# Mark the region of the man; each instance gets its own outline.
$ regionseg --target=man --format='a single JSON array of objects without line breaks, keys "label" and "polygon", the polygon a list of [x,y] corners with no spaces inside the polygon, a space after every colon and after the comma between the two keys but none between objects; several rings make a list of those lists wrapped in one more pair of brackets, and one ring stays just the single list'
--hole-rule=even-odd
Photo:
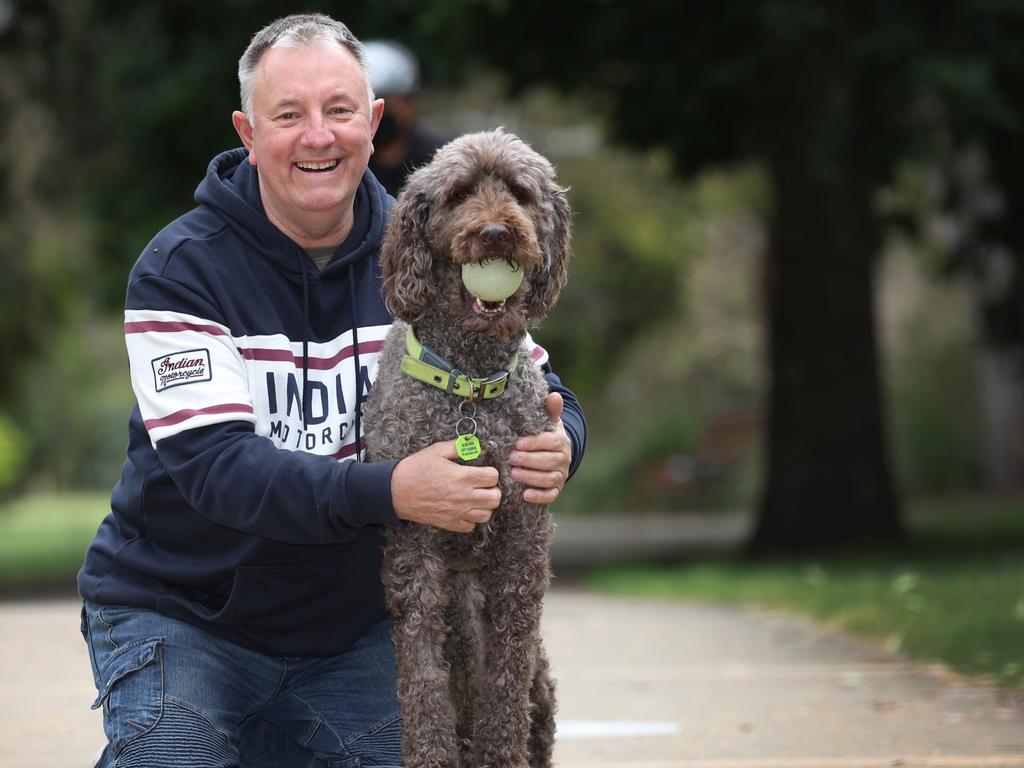
[{"label": "man", "polygon": [[365,43],[368,74],[371,86],[376,95],[385,99],[387,106],[374,137],[374,151],[369,163],[369,169],[390,194],[396,197],[411,171],[431,160],[435,151],[447,141],[443,137],[422,125],[418,115],[419,77],[418,63],[410,50],[399,43],[387,40],[372,40]]},{"label": "man", "polygon": [[[367,86],[361,45],[345,26],[323,15],[299,15],[276,21],[255,36],[239,63],[242,109],[231,118],[245,147],[216,156],[196,192],[198,207],[169,225],[148,245],[130,275],[124,329],[137,405],[131,417],[128,456],[107,517],[100,526],[79,575],[83,622],[108,741],[99,765],[276,766],[398,765],[400,723],[394,685],[394,659],[379,577],[382,529],[405,521],[456,530],[487,521],[501,499],[494,469],[460,466],[452,443],[436,444],[397,463],[368,464],[361,460],[359,407],[375,375],[377,354],[391,319],[378,293],[377,252],[392,201],[366,168],[384,105]],[[546,404],[557,430],[521,439],[513,459],[528,501],[550,503],[581,459],[586,428],[576,399],[548,372],[553,393]]]}]

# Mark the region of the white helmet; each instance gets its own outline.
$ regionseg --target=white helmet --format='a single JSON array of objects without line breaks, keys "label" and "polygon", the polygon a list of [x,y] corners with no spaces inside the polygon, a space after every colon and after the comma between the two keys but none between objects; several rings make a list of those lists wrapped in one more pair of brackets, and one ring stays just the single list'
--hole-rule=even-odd
[{"label": "white helmet", "polygon": [[419,86],[419,68],[415,58],[410,50],[402,44],[387,40],[372,40],[364,43],[368,78],[375,95],[394,95],[405,96],[415,93]]}]

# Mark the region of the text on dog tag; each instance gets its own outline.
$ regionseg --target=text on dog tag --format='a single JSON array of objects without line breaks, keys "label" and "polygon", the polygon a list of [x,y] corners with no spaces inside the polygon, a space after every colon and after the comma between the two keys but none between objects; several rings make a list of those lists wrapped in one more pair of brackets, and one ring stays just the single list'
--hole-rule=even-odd
[{"label": "text on dog tag", "polygon": [[481,452],[481,447],[479,439],[473,434],[459,435],[456,440],[456,451],[459,458],[465,461],[470,461],[480,456]]}]

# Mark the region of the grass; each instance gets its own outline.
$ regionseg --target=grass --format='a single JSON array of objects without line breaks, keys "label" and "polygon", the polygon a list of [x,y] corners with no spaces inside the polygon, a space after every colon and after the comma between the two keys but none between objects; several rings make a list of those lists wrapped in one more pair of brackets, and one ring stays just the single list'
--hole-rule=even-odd
[{"label": "grass", "polygon": [[964,674],[990,678],[1019,691],[1024,691],[1024,500],[957,500],[914,504],[906,516],[913,543],[901,548],[812,559],[749,561],[735,555],[661,567],[638,565],[605,568],[587,576],[592,587],[618,594],[760,606],[803,613],[856,634],[881,638],[889,648],[923,661],[939,661]]},{"label": "grass", "polygon": [[45,494],[22,497],[0,507],[0,591],[9,594],[29,588],[33,590],[66,587],[73,590],[74,575],[81,564],[86,550],[101,520],[109,510],[109,491],[69,494]]}]

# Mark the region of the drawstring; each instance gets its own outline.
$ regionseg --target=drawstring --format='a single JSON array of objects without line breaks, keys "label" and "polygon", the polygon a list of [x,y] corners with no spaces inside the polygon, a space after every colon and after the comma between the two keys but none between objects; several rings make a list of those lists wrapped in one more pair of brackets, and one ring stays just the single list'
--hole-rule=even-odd
[{"label": "drawstring", "polygon": [[309,292],[306,259],[305,253],[300,253],[299,261],[302,274],[303,302],[303,341],[302,364],[302,416],[303,432],[307,427],[308,389],[308,340],[310,335],[309,318]]},{"label": "drawstring", "polygon": [[[354,265],[349,265],[350,302],[349,307],[353,341],[353,356],[355,372],[355,461],[361,461],[361,413],[360,392],[361,384],[356,303],[355,273]],[[302,276],[303,297],[302,301],[303,305],[302,402],[302,412],[303,430],[307,429],[308,349],[308,340],[310,335],[309,316],[309,292],[307,268],[305,254],[300,254],[300,265]]]},{"label": "drawstring", "polygon": [[356,308],[355,265],[349,265],[350,303],[349,307],[353,341],[353,355],[355,371],[355,451],[355,458],[357,462],[361,461],[361,413],[360,390],[362,384],[359,357],[358,329]]}]

